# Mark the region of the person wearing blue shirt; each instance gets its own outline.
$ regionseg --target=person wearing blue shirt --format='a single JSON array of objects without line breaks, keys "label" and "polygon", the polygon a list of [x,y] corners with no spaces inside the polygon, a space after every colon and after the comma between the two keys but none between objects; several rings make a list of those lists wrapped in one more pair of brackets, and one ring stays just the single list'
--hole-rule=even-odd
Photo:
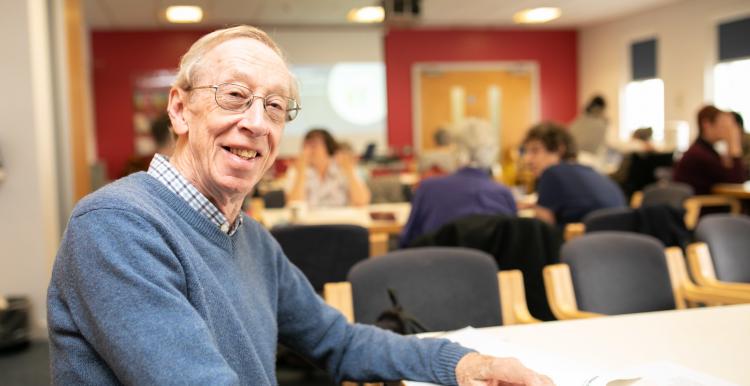
[{"label": "person wearing blue shirt", "polygon": [[182,58],[177,78],[169,93],[168,111],[177,141],[172,157],[155,156],[147,172],[135,173],[94,192],[79,203],[73,211],[55,261],[48,293],[48,320],[52,385],[276,385],[275,356],[278,343],[282,343],[325,367],[336,380],[380,380],[409,379],[454,385],[471,385],[477,380],[529,385],[549,385],[552,381],[524,367],[515,359],[484,356],[447,340],[404,337],[374,327],[347,323],[345,316],[324,303],[298,268],[292,265],[267,230],[240,211],[243,201],[277,157],[283,128],[300,110],[295,82],[276,44],[263,31],[246,25],[214,31],[197,40]]},{"label": "person wearing blue shirt", "polygon": [[533,208],[537,217],[549,223],[561,226],[574,222],[580,222],[586,214],[598,209],[627,206],[624,194],[612,180],[587,166],[580,165],[575,162],[577,154],[575,142],[566,129],[556,124],[545,122],[531,128],[523,141],[523,160],[525,165],[537,179],[536,187],[538,196],[537,203]]},{"label": "person wearing blue shirt", "polygon": [[495,161],[497,154],[497,145],[491,140],[494,129],[486,122],[475,119],[469,119],[453,131],[452,136],[458,163],[461,167],[453,174],[446,176],[429,178],[421,182],[415,193],[409,218],[402,232],[399,242],[402,247],[408,246],[411,242],[420,236],[436,230],[447,223],[472,214],[500,214],[516,216],[516,205],[512,194],[508,188],[494,181],[489,171]]}]

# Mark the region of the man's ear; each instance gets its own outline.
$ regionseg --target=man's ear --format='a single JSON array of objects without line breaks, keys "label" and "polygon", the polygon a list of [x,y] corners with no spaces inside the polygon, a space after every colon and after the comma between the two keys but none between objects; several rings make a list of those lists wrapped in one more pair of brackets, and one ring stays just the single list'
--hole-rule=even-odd
[{"label": "man's ear", "polygon": [[186,106],[188,95],[186,91],[174,87],[170,89],[167,111],[171,121],[173,130],[178,137],[186,134],[189,130],[186,114],[187,113]]}]

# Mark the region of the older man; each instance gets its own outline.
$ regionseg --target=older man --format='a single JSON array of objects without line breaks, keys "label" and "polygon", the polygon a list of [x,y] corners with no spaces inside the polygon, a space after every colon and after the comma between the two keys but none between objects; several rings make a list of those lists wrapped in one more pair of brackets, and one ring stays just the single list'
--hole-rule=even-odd
[{"label": "older man", "polygon": [[434,231],[446,224],[465,216],[476,214],[502,214],[516,216],[516,205],[511,191],[505,186],[493,181],[490,171],[497,158],[497,144],[493,139],[495,129],[487,122],[474,118],[470,118],[452,130],[452,139],[455,146],[456,162],[461,168],[451,175],[431,178],[422,181],[413,198],[410,216],[401,234],[400,241],[401,246],[407,246],[420,236]]},{"label": "older man", "polygon": [[413,379],[467,385],[477,379],[526,384],[545,384],[550,382],[511,359],[489,358],[443,340],[422,340],[401,337],[372,327],[348,324],[341,314],[323,304],[299,270],[289,263],[279,246],[261,226],[239,212],[243,199],[274,161],[285,122],[293,119],[299,109],[293,80],[276,44],[263,32],[252,27],[242,26],[213,32],[198,40],[182,58],[178,77],[170,93],[168,110],[178,141],[172,158],[156,156],[147,173],[138,173],[113,183],[82,200],[73,212],[54,266],[48,297],[52,376],[54,384],[131,385],[276,385],[274,362],[278,340],[324,365],[336,379]]}]

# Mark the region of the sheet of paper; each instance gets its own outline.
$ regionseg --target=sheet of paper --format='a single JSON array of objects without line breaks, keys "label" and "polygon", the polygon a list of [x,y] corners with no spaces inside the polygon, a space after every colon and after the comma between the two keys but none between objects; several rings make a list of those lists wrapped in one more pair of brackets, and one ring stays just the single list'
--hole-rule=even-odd
[{"label": "sheet of paper", "polygon": [[[524,365],[550,377],[556,385],[561,386],[738,386],[732,383],[720,379],[670,362],[649,363],[616,371],[608,371],[604,369],[596,368],[569,358],[562,353],[550,353],[505,341],[500,338],[469,327],[442,335],[437,337],[445,338],[476,350],[481,353],[501,357],[514,357],[519,359]],[[433,384],[416,382],[407,382],[406,386],[427,386]]]}]

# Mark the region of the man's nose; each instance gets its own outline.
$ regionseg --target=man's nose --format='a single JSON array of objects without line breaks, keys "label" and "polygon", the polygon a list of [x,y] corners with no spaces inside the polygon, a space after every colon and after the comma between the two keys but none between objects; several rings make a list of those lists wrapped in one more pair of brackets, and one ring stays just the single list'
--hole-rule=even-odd
[{"label": "man's nose", "polygon": [[243,113],[243,118],[240,122],[240,127],[251,132],[252,135],[257,136],[268,135],[270,121],[265,111],[264,104],[264,100],[261,98],[255,98],[251,103],[250,107]]}]

